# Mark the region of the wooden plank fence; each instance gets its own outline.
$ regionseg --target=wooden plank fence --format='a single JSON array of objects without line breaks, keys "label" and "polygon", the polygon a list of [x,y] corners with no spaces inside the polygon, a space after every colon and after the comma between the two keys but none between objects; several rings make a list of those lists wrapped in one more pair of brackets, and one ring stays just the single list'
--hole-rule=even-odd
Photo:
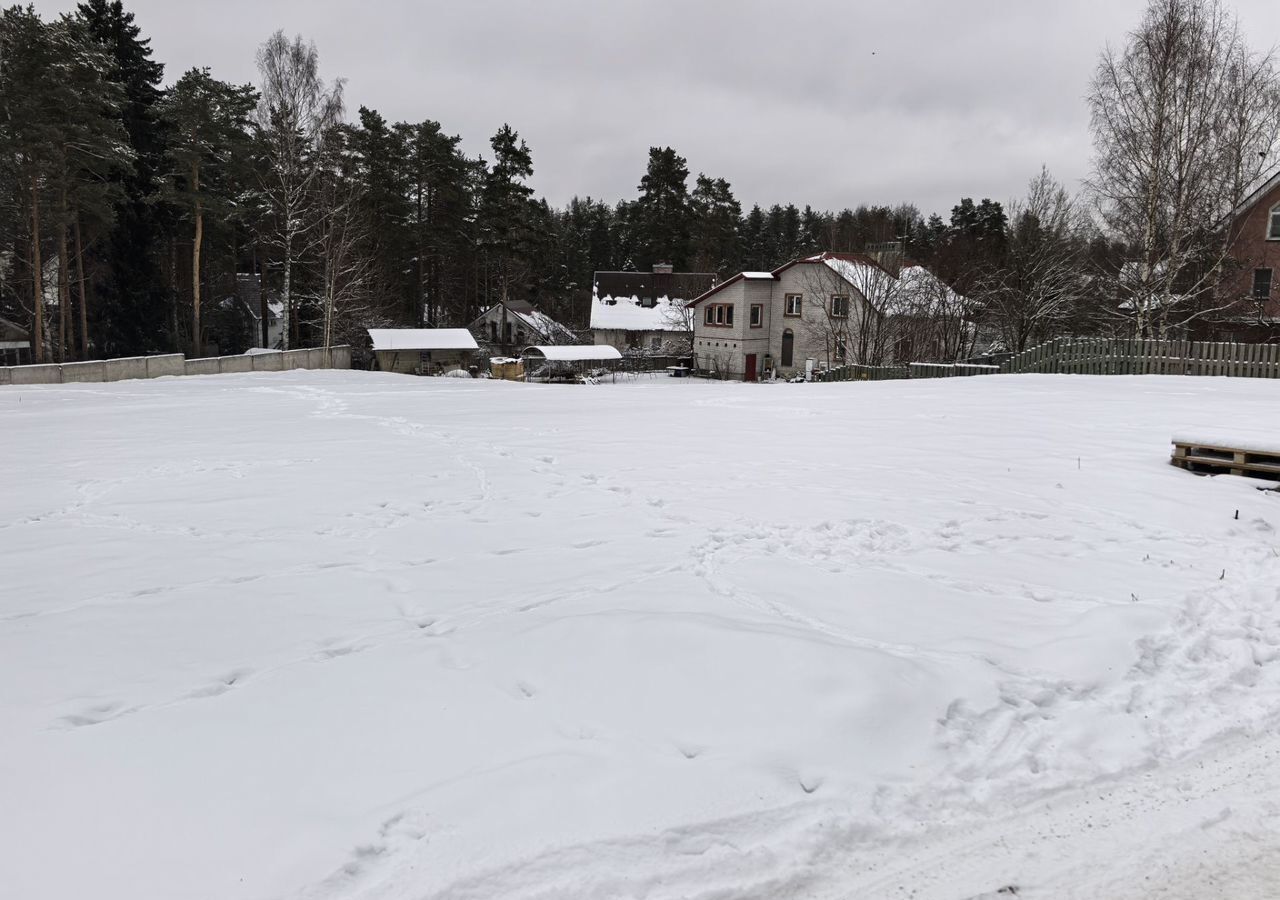
[{"label": "wooden plank fence", "polygon": [[848,364],[814,372],[813,380],[817,382],[900,380],[912,377],[909,368],[905,366],[872,366],[856,364]]},{"label": "wooden plank fence", "polygon": [[1057,338],[1016,355],[999,367],[1002,373],[1083,374],[1108,375],[1144,375],[1148,374],[1280,378],[1280,344],[1256,344],[1139,339],[1121,340],[1086,338]]}]

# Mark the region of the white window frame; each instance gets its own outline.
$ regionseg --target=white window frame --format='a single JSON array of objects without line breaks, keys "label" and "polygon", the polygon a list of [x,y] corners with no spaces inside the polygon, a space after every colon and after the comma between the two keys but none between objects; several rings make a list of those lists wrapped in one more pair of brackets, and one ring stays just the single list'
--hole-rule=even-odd
[{"label": "white window frame", "polygon": [[1269,241],[1280,241],[1280,204],[1278,204],[1271,209],[1267,218],[1267,224],[1266,239]]},{"label": "white window frame", "polygon": [[[834,294],[831,298],[831,313],[833,318],[840,318],[845,319],[849,318],[850,304],[850,297],[847,295]],[[837,301],[842,301],[843,307],[843,311],[837,311]]]},{"label": "white window frame", "polygon": [[784,317],[802,317],[803,309],[803,294],[795,293],[789,293],[784,296]]},{"label": "white window frame", "polygon": [[762,328],[764,316],[764,304],[750,304],[750,310],[749,323],[751,328]]}]

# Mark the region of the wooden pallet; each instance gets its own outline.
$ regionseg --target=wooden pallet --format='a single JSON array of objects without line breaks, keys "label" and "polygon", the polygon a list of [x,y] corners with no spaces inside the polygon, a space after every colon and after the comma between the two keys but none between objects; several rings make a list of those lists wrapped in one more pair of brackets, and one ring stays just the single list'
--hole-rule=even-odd
[{"label": "wooden pallet", "polygon": [[1272,451],[1246,450],[1221,446],[1175,441],[1171,461],[1173,465],[1201,474],[1229,474],[1280,481],[1280,449]]}]

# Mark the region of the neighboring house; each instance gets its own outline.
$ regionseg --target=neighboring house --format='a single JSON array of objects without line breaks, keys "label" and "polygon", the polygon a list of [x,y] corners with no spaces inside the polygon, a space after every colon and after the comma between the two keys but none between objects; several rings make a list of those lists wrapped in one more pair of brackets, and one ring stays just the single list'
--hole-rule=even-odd
[{"label": "neighboring house", "polygon": [[1232,212],[1230,228],[1231,255],[1237,267],[1224,286],[1225,298],[1240,298],[1227,310],[1208,317],[1194,328],[1192,337],[1199,339],[1256,342],[1280,340],[1280,170],[1251,194]]},{"label": "neighboring house", "polygon": [[19,365],[32,362],[32,351],[29,333],[22,327],[8,320],[0,318],[0,364],[11,365]]},{"label": "neighboring house", "polygon": [[477,363],[479,346],[469,330],[460,328],[388,329],[368,328],[379,371],[421,375],[437,375],[460,369],[465,370]]},{"label": "neighboring house", "polygon": [[[283,303],[276,297],[267,292],[265,305],[260,275],[253,273],[236,273],[236,291],[218,303],[216,314],[206,324],[213,347],[210,352],[239,352],[243,349],[256,348],[279,349],[283,346]],[[266,318],[264,330],[264,313]]]},{"label": "neighboring house", "polygon": [[469,325],[469,329],[490,356],[511,357],[519,356],[525,347],[532,345],[559,345],[581,343],[570,329],[521,300],[498,302],[486,310]]},{"label": "neighboring house", "polygon": [[589,325],[594,344],[612,346],[624,352],[682,355],[690,351],[692,336],[692,316],[686,308],[687,301],[704,293],[716,283],[715,273],[676,273],[669,264],[655,264],[650,272],[595,272]]},{"label": "neighboring house", "polygon": [[754,381],[773,373],[781,377],[851,362],[887,363],[904,354],[917,355],[921,321],[937,319],[939,309],[950,310],[956,319],[954,327],[966,332],[972,327],[962,316],[964,301],[924,267],[909,265],[894,273],[865,254],[823,253],[791,261],[773,271],[741,272],[689,302],[693,311],[695,367],[714,376]]}]

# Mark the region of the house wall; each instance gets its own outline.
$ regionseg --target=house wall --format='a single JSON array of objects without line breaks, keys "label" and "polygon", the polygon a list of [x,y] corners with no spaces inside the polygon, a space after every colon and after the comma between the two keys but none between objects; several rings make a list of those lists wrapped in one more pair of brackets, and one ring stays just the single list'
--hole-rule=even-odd
[{"label": "house wall", "polygon": [[[505,306],[499,303],[485,312],[472,323],[470,330],[477,342],[486,345],[495,355],[516,355],[525,347],[543,342],[544,336],[535,331],[531,331],[522,320],[510,313]],[[511,339],[507,340],[506,333],[507,322],[511,327]],[[497,327],[497,338],[493,337],[492,325]]]},{"label": "house wall", "polygon": [[[592,328],[592,344],[599,345],[612,346],[623,352],[633,349],[638,349],[647,351],[668,349],[674,354],[687,353],[691,344],[692,336],[690,332],[663,330],[634,330]],[[658,341],[658,347],[654,348],[654,341]]]},{"label": "house wall", "polygon": [[1280,203],[1280,185],[1277,185],[1254,205],[1237,223],[1232,255],[1243,267],[1230,284],[1231,293],[1240,296],[1251,296],[1255,268],[1268,268],[1272,270],[1271,298],[1264,308],[1264,315],[1280,318],[1280,240],[1268,240],[1267,233],[1271,211]]},{"label": "house wall", "polygon": [[475,364],[475,351],[465,350],[436,350],[432,351],[404,350],[388,351],[384,350],[375,352],[379,371],[403,374],[420,374],[424,369],[434,373],[467,368]]},{"label": "house wall", "polygon": [[[731,378],[745,377],[747,354],[757,354],[757,375],[762,377],[772,368],[781,378],[804,372],[809,357],[821,366],[836,364],[827,342],[826,315],[823,308],[837,288],[850,296],[850,327],[857,327],[865,301],[853,287],[846,284],[824,264],[798,264],[781,273],[778,280],[746,279],[733,284],[699,304],[694,333],[695,353],[699,369]],[[733,328],[706,325],[703,310],[707,304],[734,304],[734,324]],[[785,315],[785,296],[794,293],[803,295],[800,317]],[[793,356],[791,366],[782,366],[783,335],[789,329],[793,334]],[[764,306],[763,324],[759,329],[750,327],[750,307],[757,303]]]}]

